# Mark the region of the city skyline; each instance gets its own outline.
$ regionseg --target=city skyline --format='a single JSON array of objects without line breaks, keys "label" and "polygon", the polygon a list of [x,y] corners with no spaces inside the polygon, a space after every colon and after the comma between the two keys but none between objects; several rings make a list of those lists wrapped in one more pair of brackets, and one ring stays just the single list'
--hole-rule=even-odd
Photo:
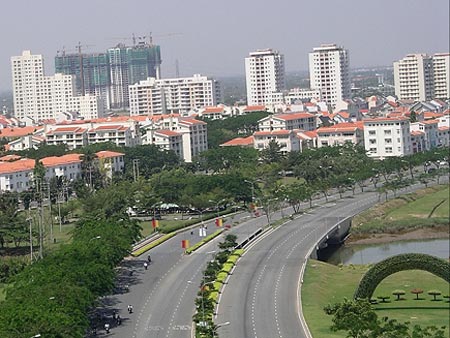
[{"label": "city skyline", "polygon": [[[197,73],[209,76],[224,76],[245,75],[244,59],[251,51],[268,48],[277,50],[284,55],[287,72],[308,70],[308,54],[315,47],[323,43],[335,43],[350,50],[350,63],[352,68],[368,66],[392,66],[393,62],[408,54],[417,52],[431,54],[449,51],[449,3],[443,0],[427,1],[409,1],[403,0],[392,2],[382,0],[375,3],[361,3],[354,0],[339,3],[329,0],[324,0],[306,4],[294,3],[284,0],[270,6],[251,0],[244,2],[231,1],[224,3],[214,3],[204,0],[189,2],[174,0],[152,4],[138,0],[128,3],[114,3],[104,0],[98,0],[94,2],[80,1],[68,11],[58,10],[61,15],[55,15],[55,8],[62,3],[53,0],[46,0],[38,3],[30,1],[26,3],[7,2],[5,14],[0,23],[0,30],[10,33],[5,37],[0,54],[0,91],[11,91],[10,57],[22,54],[22,50],[30,50],[34,54],[43,54],[45,61],[46,76],[54,73],[54,56],[63,48],[72,53],[80,40],[85,53],[101,52],[122,42],[132,45],[131,37],[133,33],[139,36],[152,34],[154,43],[161,46],[162,63],[161,70],[163,78],[175,77],[177,59],[180,76],[191,76]],[[420,18],[427,12],[433,18],[425,22]]]}]

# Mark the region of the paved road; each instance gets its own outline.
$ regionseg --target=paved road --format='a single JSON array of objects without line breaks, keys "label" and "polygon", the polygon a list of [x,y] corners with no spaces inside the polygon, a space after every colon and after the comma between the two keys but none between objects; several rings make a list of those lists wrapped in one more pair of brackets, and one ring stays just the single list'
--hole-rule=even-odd
[{"label": "paved road", "polygon": [[[194,301],[198,291],[203,269],[215,250],[220,237],[189,256],[184,256],[180,240],[189,239],[192,244],[199,240],[198,229],[180,234],[151,250],[152,263],[146,272],[142,266],[148,254],[124,262],[119,286],[129,285],[128,293],[120,286],[115,294],[101,300],[106,310],[106,316],[103,320],[112,322],[112,314],[115,310],[123,320],[120,326],[112,325],[111,333],[107,335],[100,329],[98,336],[137,338],[149,337],[180,338],[189,338],[191,334],[192,317],[195,308]],[[291,311],[287,316],[267,315],[275,320],[265,323],[259,319],[261,310],[272,305],[271,311],[283,311],[284,304],[289,304],[289,308],[297,304],[295,294],[290,291],[298,279],[299,257],[301,258],[305,247],[310,246],[325,226],[318,221],[313,225],[308,217],[318,215],[304,215],[303,217],[281,227],[263,242],[241,261],[238,268],[242,275],[250,275],[255,277],[236,283],[233,275],[230,285],[226,288],[217,323],[229,320],[232,324],[221,329],[224,337],[236,338],[257,337],[250,334],[255,330],[270,334],[261,337],[281,337],[275,329],[286,326],[286,330],[297,330],[296,311]],[[228,231],[237,234],[240,242],[267,223],[265,215],[254,219],[247,212],[233,216],[226,217],[226,224],[242,223]],[[320,214],[321,218],[331,215],[336,216],[337,206],[354,214],[357,210],[358,200],[345,199],[344,201],[351,201],[356,209],[352,210],[349,206],[343,207],[344,202],[338,202],[336,207],[332,203],[313,212],[317,213],[326,210],[327,214]],[[260,294],[260,290],[267,290],[277,297],[268,300]],[[208,235],[216,229],[212,221],[206,222]],[[233,293],[243,289],[248,290],[237,299]],[[131,314],[127,314],[127,304],[132,304],[135,311]],[[251,304],[252,293],[259,298],[258,304]],[[295,334],[282,336],[288,338],[302,336]],[[257,290],[250,289],[259,282]],[[379,197],[372,193],[374,201]],[[276,219],[281,216],[277,214],[271,218]],[[255,258],[253,253],[260,253]],[[246,304],[244,309],[241,309],[242,304]],[[129,271],[134,271],[130,277]],[[277,287],[274,291],[271,285]],[[235,316],[236,311],[241,315]],[[229,310],[233,304],[233,311]]]},{"label": "paved road", "polygon": [[[121,326],[113,325],[111,332],[107,336],[101,328],[98,332],[100,336],[140,338],[142,337],[187,338],[191,336],[192,316],[195,310],[194,301],[198,292],[203,270],[207,261],[211,259],[221,237],[206,245],[190,255],[184,255],[181,246],[181,240],[189,238],[191,245],[200,240],[198,228],[177,235],[173,238],[150,251],[152,262],[146,271],[143,266],[147,258],[148,252],[137,258],[125,261],[121,267],[122,271],[118,289],[116,293],[102,300],[106,316],[103,320],[114,324],[112,316],[114,310],[122,319]],[[247,213],[226,216],[224,225],[229,224],[243,223],[225,232],[237,234],[239,240],[243,240],[266,223],[265,217],[254,218]],[[204,223],[207,227],[207,234],[213,233],[217,229],[212,220]],[[133,305],[133,313],[129,314],[126,309],[129,304]],[[129,292],[124,289],[124,285],[129,285]],[[133,274],[129,275],[132,270]]]},{"label": "paved road", "polygon": [[[346,198],[318,206],[311,211],[283,225],[252,246],[241,259],[223,292],[215,322],[217,324],[230,322],[229,325],[219,328],[220,338],[297,338],[306,336],[299,317],[300,270],[306,256],[311,248],[338,220],[358,213],[378,202],[379,194],[374,192],[367,192],[350,198]],[[421,185],[416,185],[407,190],[417,189]]]}]

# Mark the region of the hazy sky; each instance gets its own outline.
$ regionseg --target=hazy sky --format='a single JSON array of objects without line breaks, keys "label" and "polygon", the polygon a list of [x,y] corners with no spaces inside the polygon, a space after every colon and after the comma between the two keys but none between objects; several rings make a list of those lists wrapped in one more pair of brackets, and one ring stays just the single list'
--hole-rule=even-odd
[{"label": "hazy sky", "polygon": [[449,0],[443,0],[279,0],[275,1],[257,0],[83,0],[70,1],[58,0],[5,0],[1,5],[0,90],[11,90],[10,57],[28,49],[34,54],[44,54],[46,74],[54,74],[54,55],[64,46],[70,52],[80,40],[82,45],[92,45],[85,52],[100,52],[121,42],[113,38],[153,33],[155,43],[161,45],[163,77],[174,77],[177,59],[181,76],[190,76],[195,73],[214,76],[235,75],[244,75],[244,59],[251,51],[264,48],[275,48],[285,55],[286,71],[308,70],[308,52],[322,43],[338,43],[349,50],[351,68],[369,65],[389,65],[409,53],[418,52],[432,53],[449,51]]}]

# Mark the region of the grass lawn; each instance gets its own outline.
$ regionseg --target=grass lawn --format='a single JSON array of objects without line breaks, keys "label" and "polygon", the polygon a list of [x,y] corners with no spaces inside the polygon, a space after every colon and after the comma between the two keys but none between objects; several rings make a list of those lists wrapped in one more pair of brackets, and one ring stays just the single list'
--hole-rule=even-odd
[{"label": "grass lawn", "polygon": [[377,205],[361,213],[353,218],[351,232],[356,238],[374,233],[397,233],[410,231],[418,228],[433,227],[444,227],[448,226],[449,212],[449,189],[448,185],[442,185],[419,190],[413,193],[406,194]]},{"label": "grass lawn", "polygon": [[427,218],[432,210],[438,205],[440,206],[433,212],[432,217],[449,217],[449,186],[443,189],[422,197],[399,208],[392,210],[387,216],[395,220],[398,219],[403,219],[407,217],[414,217]]},{"label": "grass lawn", "polygon": [[[427,294],[427,290],[438,289],[444,294],[449,294],[449,284],[443,280],[425,271],[413,270],[395,273],[382,281],[375,291],[374,298],[378,296],[391,296],[389,303],[373,305],[380,318],[385,316],[403,322],[408,321],[414,324],[418,324],[424,327],[429,325],[446,326],[446,335],[449,335],[449,325],[450,303],[443,301],[431,301],[432,297]],[[345,332],[332,332],[328,329],[331,325],[331,316],[327,316],[322,309],[328,304],[339,302],[346,298],[351,299],[360,279],[369,267],[360,265],[340,266],[331,265],[320,261],[310,260],[307,266],[302,291],[302,301],[304,314],[314,338],[345,338]],[[395,301],[396,297],[391,294],[394,289],[401,289],[406,291],[405,300]],[[419,297],[423,300],[414,300],[415,296],[409,292],[414,288],[421,288],[425,292]],[[437,298],[442,299],[442,295]]]}]

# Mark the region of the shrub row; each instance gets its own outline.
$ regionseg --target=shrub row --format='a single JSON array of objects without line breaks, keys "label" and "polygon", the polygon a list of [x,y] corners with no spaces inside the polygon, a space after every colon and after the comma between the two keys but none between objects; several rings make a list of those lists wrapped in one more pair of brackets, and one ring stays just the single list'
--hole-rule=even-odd
[{"label": "shrub row", "polygon": [[363,276],[354,295],[354,299],[363,298],[370,299],[379,283],[384,279],[390,275],[400,271],[416,269],[427,271],[445,280],[450,283],[450,263],[442,259],[432,256],[424,254],[402,254],[391,257],[376,264]]},{"label": "shrub row", "polygon": [[173,232],[163,236],[158,239],[153,241],[146,245],[133,252],[132,253],[131,255],[135,257],[139,256],[149,250],[155,247],[171,238],[175,236],[176,234],[177,233]]}]

